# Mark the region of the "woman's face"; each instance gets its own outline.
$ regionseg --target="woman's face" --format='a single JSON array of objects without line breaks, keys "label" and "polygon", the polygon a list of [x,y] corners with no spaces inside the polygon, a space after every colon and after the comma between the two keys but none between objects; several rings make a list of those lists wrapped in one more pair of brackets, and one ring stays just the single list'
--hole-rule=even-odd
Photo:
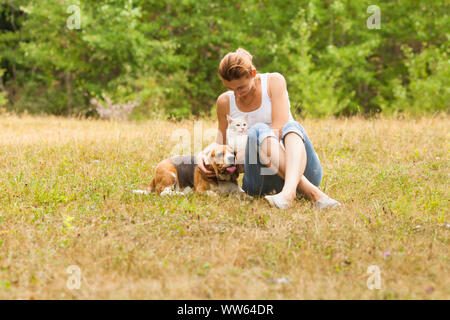
[{"label": "woman's face", "polygon": [[232,90],[234,93],[236,97],[240,98],[244,97],[249,94],[254,85],[255,81],[255,75],[253,75],[249,77],[242,77],[242,78],[229,81],[222,79],[222,81],[224,85],[228,90]]}]

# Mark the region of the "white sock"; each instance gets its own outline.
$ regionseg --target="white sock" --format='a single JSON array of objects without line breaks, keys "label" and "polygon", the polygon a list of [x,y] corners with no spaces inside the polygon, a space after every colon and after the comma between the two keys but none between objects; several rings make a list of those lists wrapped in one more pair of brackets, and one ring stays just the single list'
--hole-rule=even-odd
[{"label": "white sock", "polygon": [[285,209],[289,207],[289,204],[285,198],[279,193],[280,194],[272,195],[266,195],[265,198],[271,205],[276,207],[280,209]]},{"label": "white sock", "polygon": [[319,199],[319,200],[314,203],[315,207],[320,210],[320,209],[331,208],[337,206],[341,206],[341,203],[325,195]]}]

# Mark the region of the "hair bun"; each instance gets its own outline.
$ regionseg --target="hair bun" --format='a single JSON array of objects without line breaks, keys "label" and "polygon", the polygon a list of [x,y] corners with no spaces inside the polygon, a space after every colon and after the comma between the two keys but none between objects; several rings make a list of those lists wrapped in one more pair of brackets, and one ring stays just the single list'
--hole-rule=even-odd
[{"label": "hair bun", "polygon": [[252,56],[249,52],[239,47],[236,51],[227,53],[221,61],[219,65],[218,72],[221,78],[225,80],[230,81],[244,77],[250,77],[252,74],[252,70],[256,70],[252,63]]},{"label": "hair bun", "polygon": [[241,57],[243,57],[243,56],[247,58],[252,62],[253,56],[246,50],[242,48],[238,48],[235,53]]}]

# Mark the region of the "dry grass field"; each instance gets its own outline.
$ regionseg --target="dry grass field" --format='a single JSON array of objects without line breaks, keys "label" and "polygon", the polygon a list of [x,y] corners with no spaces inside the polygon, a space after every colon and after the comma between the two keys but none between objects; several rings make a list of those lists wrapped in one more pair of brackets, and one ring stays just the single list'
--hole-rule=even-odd
[{"label": "dry grass field", "polygon": [[[3,114],[0,118],[0,299],[450,299],[449,155],[450,133],[450,118],[446,115],[415,119],[384,118],[368,120],[362,118],[311,120],[301,120],[325,168],[321,189],[344,204],[341,208],[318,212],[305,200],[299,200],[288,210],[271,209],[262,199],[241,199],[231,196],[210,197],[192,194],[185,196],[136,195],[131,191],[149,184],[154,166],[169,154],[176,143],[170,139],[173,130],[185,128],[193,135],[194,121],[172,122],[168,121],[114,122],[47,117],[18,116]],[[367,285],[371,264],[379,267],[382,288],[370,290]],[[68,266],[77,265],[81,273],[79,289],[73,288],[75,274],[68,273]],[[203,130],[215,127],[215,121],[203,120]]]}]

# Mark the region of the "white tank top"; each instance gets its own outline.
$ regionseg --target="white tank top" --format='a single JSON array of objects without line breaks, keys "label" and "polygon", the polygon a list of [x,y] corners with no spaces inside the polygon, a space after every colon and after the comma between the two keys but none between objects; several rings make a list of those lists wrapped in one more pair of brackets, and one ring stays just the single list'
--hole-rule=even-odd
[{"label": "white tank top", "polygon": [[[228,91],[229,98],[230,104],[230,117],[234,118],[237,117],[242,117],[248,114],[247,128],[251,128],[255,124],[261,122],[266,124],[271,127],[272,123],[272,102],[267,90],[268,77],[269,73],[259,74],[261,81],[262,102],[260,107],[250,112],[243,112],[239,110],[236,103],[235,96],[233,91]],[[289,99],[289,120],[294,120],[291,113]]]}]

